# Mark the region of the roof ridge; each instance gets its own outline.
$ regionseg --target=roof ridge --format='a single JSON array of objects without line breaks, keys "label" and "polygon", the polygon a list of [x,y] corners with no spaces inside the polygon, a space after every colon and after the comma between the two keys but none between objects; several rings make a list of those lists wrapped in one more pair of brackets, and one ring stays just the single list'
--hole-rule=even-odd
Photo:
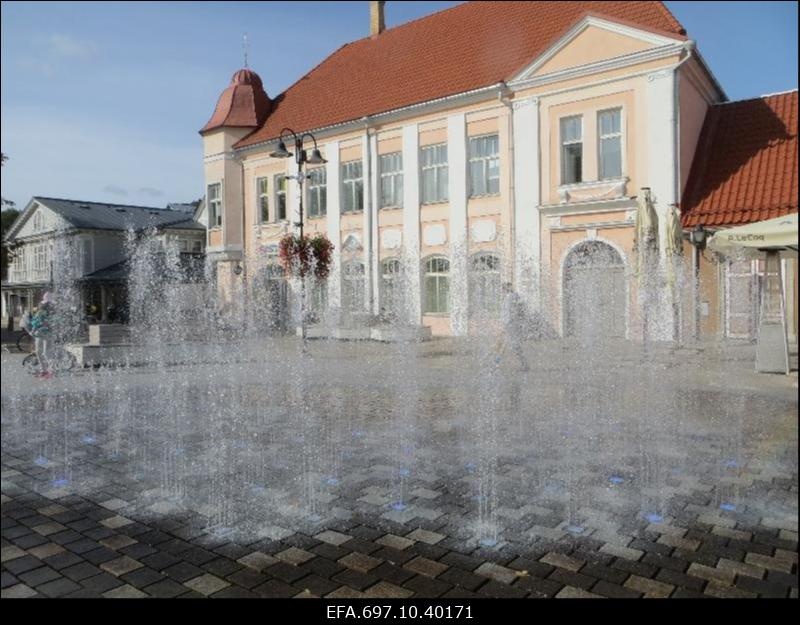
[{"label": "roof ridge", "polygon": [[366,40],[371,40],[380,36],[381,34],[392,31],[397,31],[412,24],[432,18],[446,12],[455,10],[474,3],[473,0],[469,0],[453,6],[440,9],[432,13],[415,18],[406,22],[401,23],[389,28],[386,28],[376,36],[368,35],[352,41],[350,43],[354,44]]},{"label": "roof ridge", "polygon": [[[273,98],[271,100],[274,109],[274,105],[282,96],[304,80],[317,70],[327,61],[336,55],[342,50],[355,42],[346,42],[340,46],[321,60],[313,67],[288,86]],[[261,129],[264,125],[269,116],[268,114],[263,123],[256,127],[249,133],[236,142],[243,141]],[[273,113],[271,110],[269,114]]]},{"label": "roof ridge", "polygon": [[731,100],[724,102],[719,102],[712,105],[715,107],[719,107],[728,105],[754,101],[776,96],[787,95],[798,92],[798,88],[796,86],[795,88],[783,91],[755,96],[750,97],[738,100]]},{"label": "roof ridge", "polygon": [[114,207],[134,208],[144,210],[156,210],[169,213],[179,213],[182,211],[175,211],[170,209],[164,208],[144,206],[138,205],[120,204],[105,202],[101,202],[82,200],[77,200],[65,198],[60,198],[41,196],[33,196],[32,199],[39,200],[47,200],[63,202],[68,202],[78,204],[91,204],[103,206]]},{"label": "roof ridge", "polygon": [[688,35],[687,30],[670,9],[666,5],[664,1],[658,0],[656,3],[665,15],[669,18],[673,20],[679,29],[679,34]]}]

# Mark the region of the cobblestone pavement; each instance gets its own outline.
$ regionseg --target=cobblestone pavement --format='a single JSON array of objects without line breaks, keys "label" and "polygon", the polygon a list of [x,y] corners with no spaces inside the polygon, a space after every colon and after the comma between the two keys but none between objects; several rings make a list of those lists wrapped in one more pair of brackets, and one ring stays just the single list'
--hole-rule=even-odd
[{"label": "cobblestone pavement", "polygon": [[[427,471],[424,457],[403,509],[392,509],[388,463],[378,450],[364,454],[358,469],[341,478],[336,497],[320,498],[321,504],[348,510],[340,519],[330,514],[323,523],[268,528],[258,536],[231,531],[208,531],[209,519],[196,509],[176,508],[143,493],[159,491],[157,484],[103,453],[80,452],[71,456],[76,477],[83,468],[84,487],[79,490],[55,481],[52,463],[37,456],[36,441],[7,440],[5,414],[2,466],[2,597],[327,597],[334,598],[613,597],[797,597],[797,460],[763,465],[753,461],[735,480],[741,505],[731,510],[719,507],[721,480],[704,473],[704,460],[693,461],[689,470],[666,480],[668,495],[662,520],[640,518],[623,501],[616,507],[593,497],[599,488],[609,490],[604,476],[595,484],[589,465],[578,512],[585,526],[572,531],[565,523],[566,509],[575,503],[554,490],[534,500],[514,497],[514,484],[522,484],[535,469],[517,458],[499,459],[497,473],[508,487],[495,512],[502,521],[501,543],[487,548],[470,539],[470,525],[456,521],[467,516],[473,484],[470,479]],[[770,443],[774,458],[796,453],[797,424],[782,381],[770,377],[765,393],[782,397],[770,410],[778,410],[785,429]],[[757,379],[742,373],[745,385]]]}]

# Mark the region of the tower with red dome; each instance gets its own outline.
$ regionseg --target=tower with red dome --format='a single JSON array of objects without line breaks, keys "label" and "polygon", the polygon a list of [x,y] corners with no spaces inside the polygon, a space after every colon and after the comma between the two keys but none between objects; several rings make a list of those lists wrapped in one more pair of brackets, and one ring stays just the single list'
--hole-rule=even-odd
[{"label": "tower with red dome", "polygon": [[199,132],[203,139],[206,209],[208,216],[208,237],[207,254],[217,263],[218,279],[225,283],[226,277],[233,278],[236,267],[242,262],[244,245],[243,164],[234,153],[233,147],[235,143],[261,126],[272,110],[272,102],[265,91],[261,80],[257,73],[246,67],[235,72],[228,87],[221,94],[211,117]]}]

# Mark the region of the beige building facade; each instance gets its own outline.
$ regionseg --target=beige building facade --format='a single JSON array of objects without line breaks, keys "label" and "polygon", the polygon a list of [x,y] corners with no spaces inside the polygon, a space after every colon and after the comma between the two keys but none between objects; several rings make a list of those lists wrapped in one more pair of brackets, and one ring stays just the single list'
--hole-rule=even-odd
[{"label": "beige building facade", "polygon": [[[305,233],[325,233],[335,245],[333,270],[317,298],[329,310],[357,308],[377,317],[385,310],[396,270],[402,271],[406,321],[430,327],[435,335],[463,335],[472,331],[477,312],[497,312],[500,283],[509,282],[560,334],[570,334],[604,311],[604,331],[629,339],[642,335],[634,266],[634,219],[641,188],[651,188],[664,239],[668,207],[680,204],[708,108],[726,99],[690,38],[587,11],[516,72],[488,86],[327,126],[293,129],[299,132],[312,131],[327,164],[308,167],[303,197]],[[217,262],[219,290],[233,301],[245,302],[259,283],[258,272],[277,274],[275,253],[281,236],[297,231],[300,201],[295,160],[270,157],[279,137],[253,142],[252,134],[264,121],[243,128],[222,124],[203,131],[206,195],[210,213],[207,253]],[[577,271],[587,281],[602,277],[593,311],[564,292]],[[667,306],[658,325],[662,338],[669,338],[676,325]],[[237,88],[254,78],[240,76]]]}]

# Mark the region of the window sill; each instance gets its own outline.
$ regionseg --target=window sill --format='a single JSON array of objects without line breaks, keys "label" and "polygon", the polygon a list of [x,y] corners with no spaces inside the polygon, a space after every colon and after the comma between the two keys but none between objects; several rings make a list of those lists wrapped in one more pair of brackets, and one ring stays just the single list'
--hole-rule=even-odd
[{"label": "window sill", "polygon": [[341,212],[341,215],[359,215],[364,213],[363,208],[362,210],[358,210],[344,211]]},{"label": "window sill", "polygon": [[378,209],[382,211],[387,210],[385,211],[394,210],[402,210],[403,206],[384,206]]},{"label": "window sill", "polygon": [[447,204],[449,203],[449,199],[444,199],[446,200],[440,200],[424,202],[421,202],[421,206],[434,206]]},{"label": "window sill", "polygon": [[626,188],[630,177],[624,176],[619,178],[582,182],[562,185],[558,187],[558,193],[560,201],[563,204],[573,201],[584,201],[606,199],[614,199],[622,197],[626,195]]},{"label": "window sill", "polygon": [[468,200],[492,199],[500,198],[502,194],[499,192],[497,193],[486,194],[480,195],[474,195],[468,196]]},{"label": "window sill", "polygon": [[422,316],[426,317],[441,318],[447,318],[451,317],[449,312],[445,313],[438,313],[424,312],[423,311]]}]

